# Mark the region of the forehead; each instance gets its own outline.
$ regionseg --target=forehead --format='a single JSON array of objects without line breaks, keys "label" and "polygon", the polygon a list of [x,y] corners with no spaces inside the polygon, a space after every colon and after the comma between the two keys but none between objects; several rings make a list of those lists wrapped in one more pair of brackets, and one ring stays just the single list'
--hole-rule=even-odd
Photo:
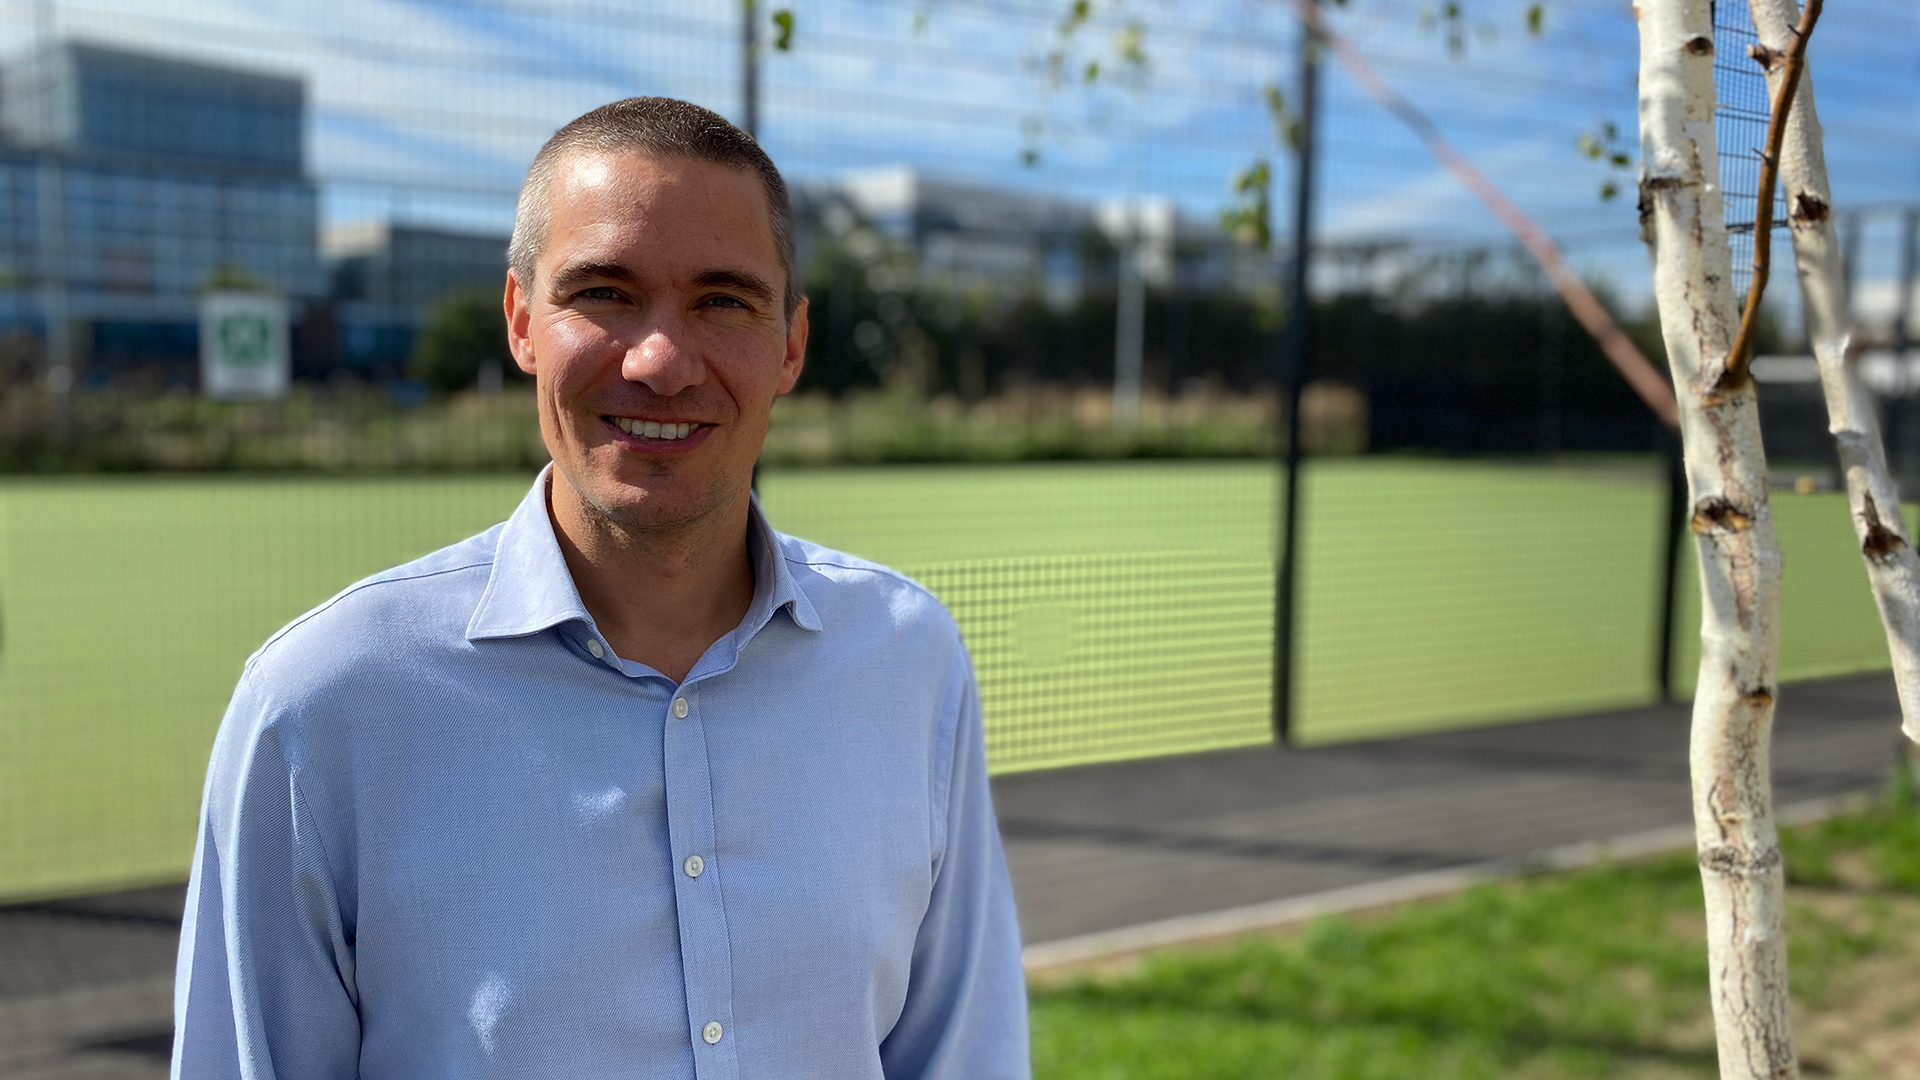
[{"label": "forehead", "polygon": [[759,177],[749,170],[700,160],[633,153],[579,152],[557,161],[548,191],[548,236],[541,261],[548,264],[614,254],[611,248],[638,248],[651,259],[675,255],[725,256],[737,260],[778,263],[767,196]]}]

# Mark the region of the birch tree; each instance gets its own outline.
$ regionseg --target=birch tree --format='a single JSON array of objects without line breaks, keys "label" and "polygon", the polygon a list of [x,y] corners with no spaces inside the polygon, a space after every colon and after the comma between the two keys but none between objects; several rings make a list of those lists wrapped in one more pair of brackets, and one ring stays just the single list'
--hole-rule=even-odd
[{"label": "birch tree", "polygon": [[1706,900],[1711,993],[1722,1080],[1774,1080],[1799,1076],[1788,1012],[1783,873],[1772,809],[1769,756],[1777,660],[1780,569],[1754,387],[1736,343],[1740,336],[1715,137],[1714,43],[1710,0],[1640,0],[1636,8],[1641,40],[1639,95],[1642,161],[1640,204],[1643,234],[1654,245],[1654,289],[1680,414],[1693,533],[1702,591],[1701,659],[1692,717],[1690,748],[1696,840]]},{"label": "birch tree", "polygon": [[[1845,267],[1834,221],[1823,146],[1810,73],[1800,73],[1776,162],[1788,212],[1808,342],[1819,365],[1830,426],[1843,472],[1855,532],[1886,633],[1907,736],[1920,742],[1920,566],[1900,510],[1901,505],[1877,428],[1874,401],[1855,368]],[[1766,71],[1770,98],[1778,99],[1788,74],[1786,61],[1795,40],[1797,14],[1793,0],[1751,0],[1750,11],[1760,40],[1752,56]]]}]

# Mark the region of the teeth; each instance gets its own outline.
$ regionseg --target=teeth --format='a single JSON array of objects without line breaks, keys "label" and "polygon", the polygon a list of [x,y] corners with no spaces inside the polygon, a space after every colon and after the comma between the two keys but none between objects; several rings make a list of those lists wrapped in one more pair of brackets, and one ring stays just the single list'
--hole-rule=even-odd
[{"label": "teeth", "polygon": [[612,417],[613,421],[623,432],[640,437],[667,440],[677,440],[687,438],[698,425],[691,423],[665,423],[634,420],[622,417]]}]

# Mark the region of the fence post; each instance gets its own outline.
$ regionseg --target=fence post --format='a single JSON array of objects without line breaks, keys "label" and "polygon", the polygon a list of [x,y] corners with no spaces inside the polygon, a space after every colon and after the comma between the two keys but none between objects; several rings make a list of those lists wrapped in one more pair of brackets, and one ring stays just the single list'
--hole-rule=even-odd
[{"label": "fence post", "polygon": [[1299,38],[1299,107],[1290,282],[1290,298],[1280,360],[1280,382],[1286,396],[1281,531],[1274,620],[1273,725],[1276,742],[1284,746],[1293,743],[1293,693],[1294,689],[1299,471],[1302,450],[1299,435],[1301,393],[1308,366],[1311,312],[1308,286],[1317,94],[1317,0],[1306,7]]},{"label": "fence post", "polygon": [[1894,357],[1894,390],[1882,400],[1888,416],[1885,426],[1892,434],[1889,455],[1892,459],[1896,478],[1913,471],[1920,458],[1920,441],[1915,438],[1913,397],[1920,389],[1908,368],[1908,354],[1912,345],[1909,318],[1916,275],[1916,238],[1920,236],[1920,209],[1908,208],[1900,219],[1900,247],[1896,285],[1897,290],[1891,335]]},{"label": "fence post", "polygon": [[741,77],[742,119],[741,130],[758,139],[759,86],[756,0],[742,0],[742,60]]},{"label": "fence post", "polygon": [[1661,434],[1663,463],[1665,467],[1667,496],[1665,511],[1660,626],[1656,657],[1656,682],[1662,702],[1675,700],[1673,677],[1679,560],[1683,535],[1687,525],[1688,492],[1686,476],[1677,432],[1662,430]]}]

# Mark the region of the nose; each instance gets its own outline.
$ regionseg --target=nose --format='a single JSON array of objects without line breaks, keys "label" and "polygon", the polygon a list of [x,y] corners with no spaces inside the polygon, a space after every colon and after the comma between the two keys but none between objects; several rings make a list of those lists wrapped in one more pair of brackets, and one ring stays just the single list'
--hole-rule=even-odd
[{"label": "nose", "polygon": [[687,339],[683,328],[661,322],[649,327],[626,351],[621,368],[623,379],[643,385],[660,397],[671,397],[704,381],[705,367],[699,352]]}]

